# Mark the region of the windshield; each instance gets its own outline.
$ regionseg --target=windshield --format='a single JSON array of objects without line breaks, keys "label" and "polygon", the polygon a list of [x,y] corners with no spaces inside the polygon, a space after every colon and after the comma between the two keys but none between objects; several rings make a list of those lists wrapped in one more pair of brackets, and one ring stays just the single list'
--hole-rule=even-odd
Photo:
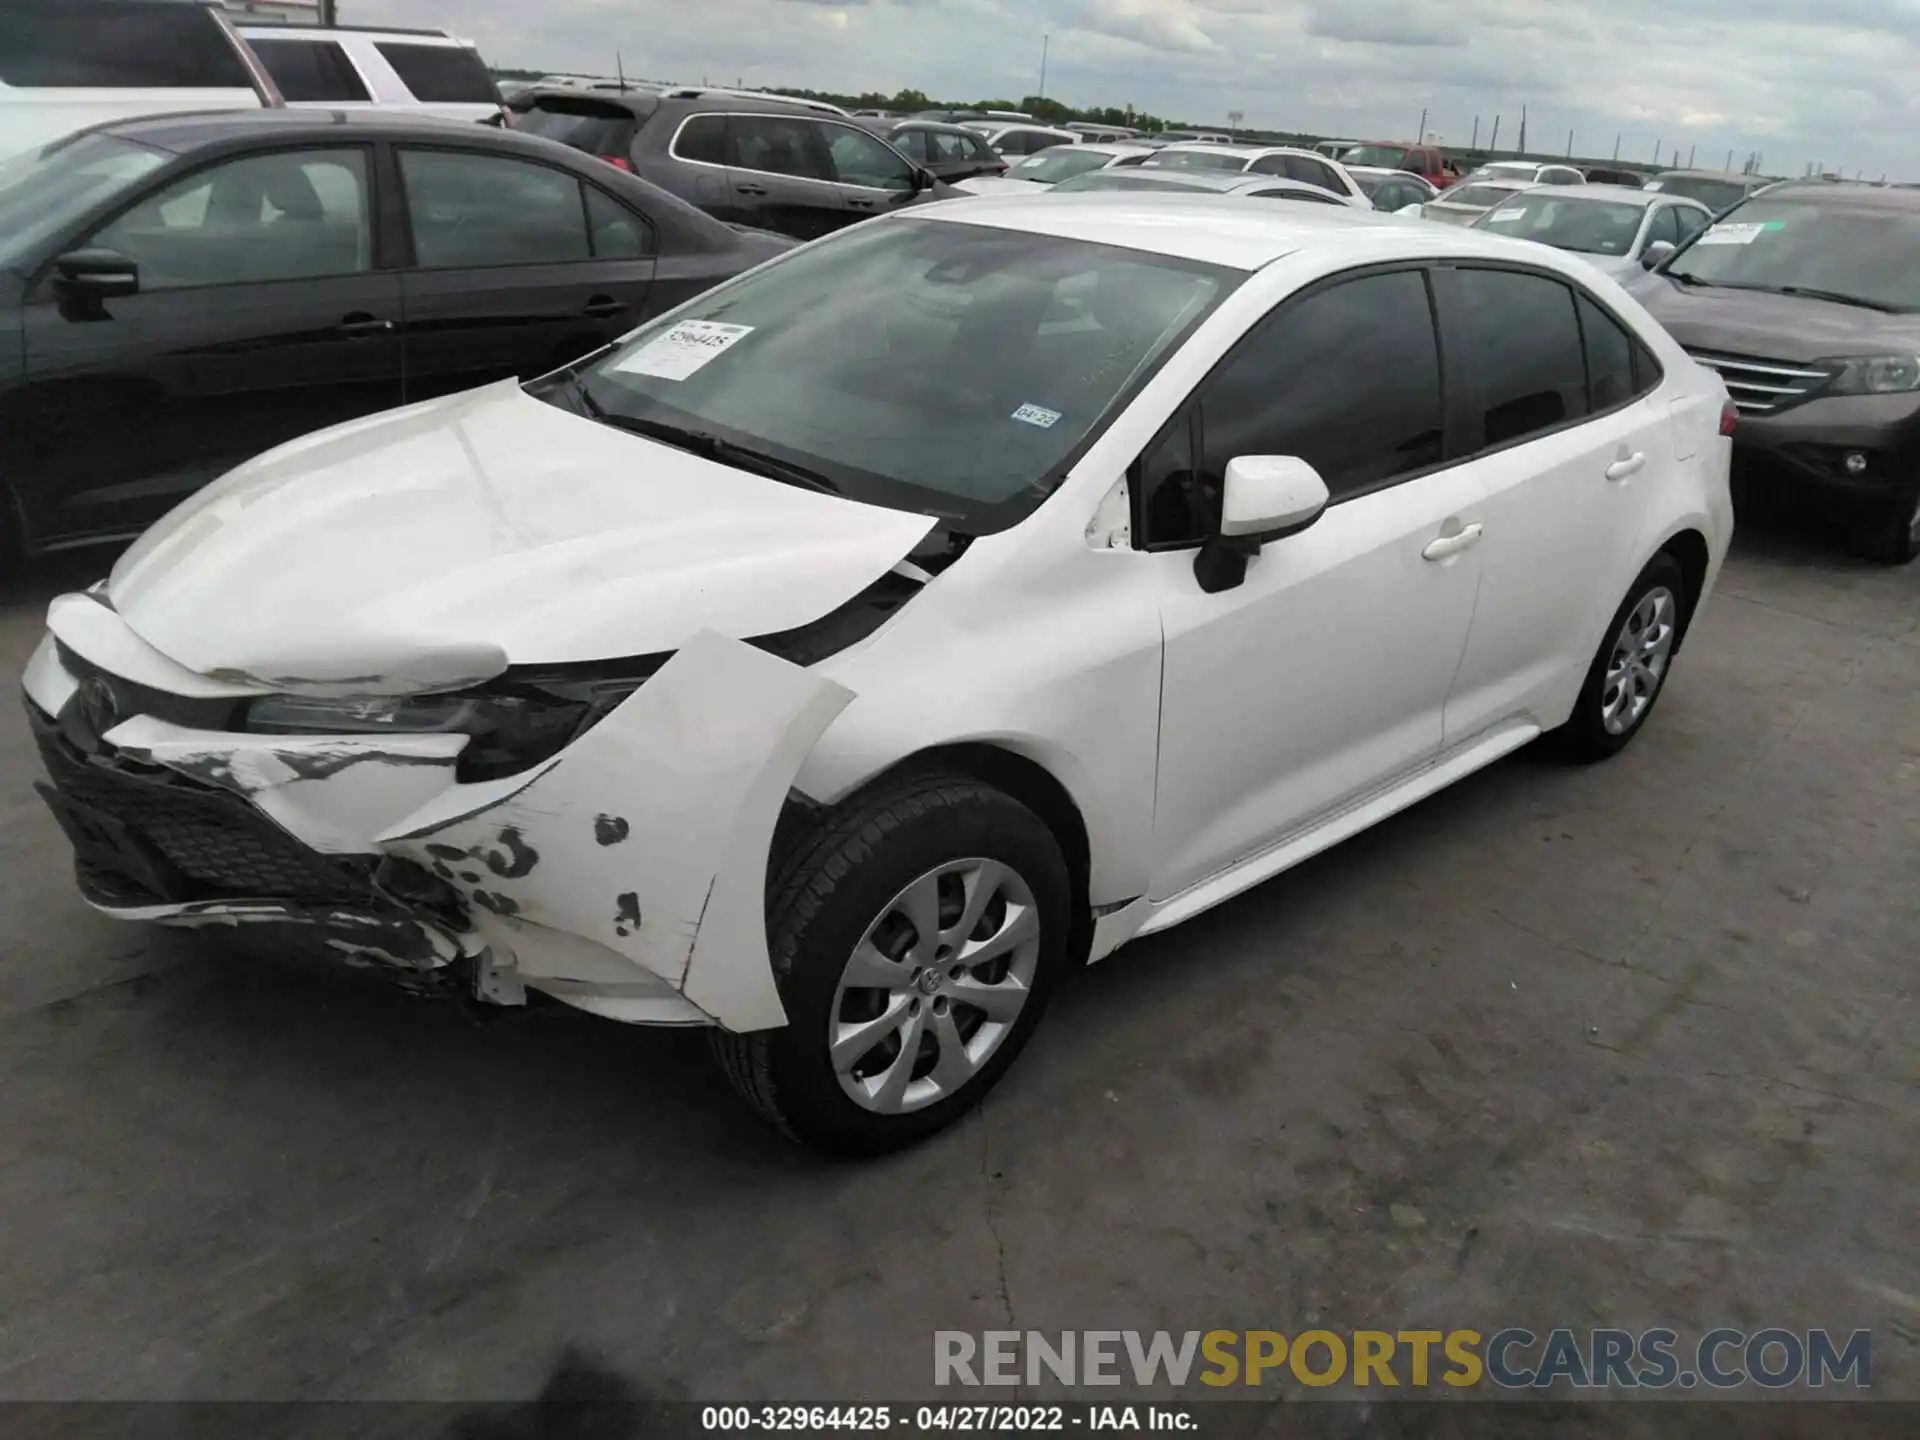
[{"label": "windshield", "polygon": [[1579,253],[1624,257],[1630,253],[1646,211],[1642,206],[1626,202],[1575,198],[1543,192],[1521,192],[1502,202],[1475,222],[1476,226]]},{"label": "windshield", "polygon": [[1066,462],[1126,395],[1244,278],[1240,272],[1135,250],[985,226],[902,217],[854,227],[717,288],[653,322],[581,373],[582,390],[609,418],[684,427],[812,472],[850,499],[938,515],[975,534],[1005,528],[1035,509],[1061,478]]},{"label": "windshield", "polygon": [[14,157],[0,164],[0,267],[16,268],[31,262],[35,248],[83,216],[94,203],[130,188],[136,181],[165,162],[165,154],[109,135],[89,134]]},{"label": "windshield", "polygon": [[1440,198],[1444,203],[1479,208],[1486,208],[1498,204],[1519,192],[1505,187],[1481,184],[1466,184],[1462,183],[1444,192]]},{"label": "windshield", "polygon": [[1738,182],[1688,176],[1665,177],[1649,182],[1645,188],[1700,201],[1716,213],[1726,209],[1739,202],[1746,193],[1746,187]]},{"label": "windshield", "polygon": [[1029,157],[1012,166],[1007,173],[1009,177],[1044,184],[1052,184],[1107,165],[1115,158],[1111,154],[1095,151],[1091,152],[1068,146],[1058,146]]},{"label": "windshield", "polygon": [[1145,163],[1156,168],[1189,169],[1236,172],[1244,170],[1248,162],[1244,156],[1212,150],[1169,150],[1160,152]]},{"label": "windshield", "polygon": [[1364,144],[1349,148],[1339,158],[1342,164],[1369,166],[1393,169],[1400,168],[1405,155],[1405,147],[1370,144]]},{"label": "windshield", "polygon": [[1219,193],[1217,187],[1202,180],[1183,180],[1173,177],[1157,176],[1150,171],[1110,168],[1081,175],[1058,185],[1056,193],[1088,191],[1140,190]]},{"label": "windshield", "polygon": [[1873,307],[1903,312],[1920,312],[1920,212],[1826,205],[1819,200],[1762,199],[1744,203],[1730,216],[1706,229],[1663,268],[1671,278],[1729,287],[1792,293],[1801,289],[1855,298]]}]

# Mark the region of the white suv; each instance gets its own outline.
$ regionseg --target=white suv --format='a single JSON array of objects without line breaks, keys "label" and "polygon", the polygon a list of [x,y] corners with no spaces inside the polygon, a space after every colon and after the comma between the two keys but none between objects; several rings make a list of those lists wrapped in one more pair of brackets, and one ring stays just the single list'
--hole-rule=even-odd
[{"label": "white suv", "polygon": [[289,106],[334,109],[405,107],[454,119],[497,123],[505,113],[497,87],[473,44],[440,31],[342,27],[313,28],[278,25],[242,25],[238,31],[270,73]]},{"label": "white suv", "polygon": [[562,372],[420,403],[298,439],[231,471],[148,532],[93,591],[56,598],[24,686],[50,782],[40,787],[76,845],[81,891],[105,913],[184,926],[256,927],[278,943],[510,1005],[537,993],[624,1023],[707,1026],[744,1095],[793,1134],[844,1151],[899,1146],[957,1117],[1007,1070],[1065,970],[1190,918],[1548,733],[1573,758],[1607,758],[1644,728],[1730,541],[1728,392],[1607,276],[1560,249],[1338,207],[1137,193],[976,197],[866,221],[746,272]]},{"label": "white suv", "polygon": [[218,12],[190,0],[0,0],[0,160],[38,149],[80,128],[144,115],[193,110],[251,109],[280,103],[271,78]]}]

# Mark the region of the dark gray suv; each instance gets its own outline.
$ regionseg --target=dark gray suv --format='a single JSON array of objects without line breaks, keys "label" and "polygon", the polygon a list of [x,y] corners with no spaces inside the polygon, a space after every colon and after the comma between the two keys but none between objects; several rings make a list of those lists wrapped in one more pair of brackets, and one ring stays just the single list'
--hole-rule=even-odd
[{"label": "dark gray suv", "polygon": [[723,92],[691,90],[659,91],[638,88],[617,92],[535,89],[511,101],[512,127],[570,145],[637,174],[726,222],[811,239],[863,219],[927,199],[951,197],[956,193],[857,121],[799,104]]}]

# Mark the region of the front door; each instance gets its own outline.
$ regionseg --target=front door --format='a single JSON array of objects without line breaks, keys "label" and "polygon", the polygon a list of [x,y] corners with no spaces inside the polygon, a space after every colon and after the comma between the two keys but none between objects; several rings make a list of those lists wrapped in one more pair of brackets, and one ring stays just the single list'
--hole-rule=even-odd
[{"label": "front door", "polygon": [[855,220],[888,212],[913,201],[920,191],[914,166],[877,137],[848,125],[820,122],[833,175],[851,219]]},{"label": "front door", "polygon": [[[1160,597],[1165,641],[1152,897],[1166,898],[1288,837],[1434,758],[1442,744],[1444,703],[1468,635],[1481,573],[1475,538],[1483,492],[1470,467],[1443,467],[1443,405],[1438,354],[1423,271],[1409,268],[1334,280],[1288,301],[1249,336],[1203,386],[1189,426],[1178,422],[1141,461],[1135,479]],[[1237,586],[1209,595],[1194,578],[1194,544],[1215,529],[1226,462],[1239,455],[1294,455],[1316,466],[1334,500],[1314,526],[1264,547]]]},{"label": "front door", "polygon": [[1462,376],[1463,438],[1487,492],[1481,601],[1447,713],[1447,742],[1456,744],[1510,720],[1530,720],[1547,728],[1565,719],[1608,621],[1626,594],[1653,490],[1669,480],[1677,464],[1666,408],[1649,397],[1658,382],[1657,369],[1623,327],[1587,296],[1555,277],[1515,270],[1466,268],[1437,272],[1448,374]]},{"label": "front door", "polygon": [[802,239],[812,239],[834,231],[854,218],[847,210],[839,187],[833,183],[826,149],[812,121],[802,116],[728,115],[728,178],[732,192],[726,218]]},{"label": "front door", "polygon": [[140,288],[136,295],[88,301],[64,292],[51,273],[37,278],[23,309],[26,387],[15,396],[0,455],[19,498],[29,539],[34,545],[135,534],[187,494],[243,460],[304,433],[402,403],[398,278],[374,270],[367,148],[342,147],[279,151],[226,160],[163,184],[73,248],[111,249],[131,260]]},{"label": "front door", "polygon": [[613,197],[565,168],[492,153],[408,147],[398,150],[398,167],[411,228],[414,264],[402,276],[408,400],[422,400],[510,377],[532,378],[598,348],[643,319],[654,268],[652,227]]}]

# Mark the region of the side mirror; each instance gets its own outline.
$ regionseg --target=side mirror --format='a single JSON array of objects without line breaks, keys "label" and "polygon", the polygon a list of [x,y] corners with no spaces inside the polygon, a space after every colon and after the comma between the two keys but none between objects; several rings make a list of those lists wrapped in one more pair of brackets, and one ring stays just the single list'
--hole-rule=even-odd
[{"label": "side mirror", "polygon": [[1223,480],[1220,532],[1207,540],[1195,556],[1195,575],[1203,591],[1214,594],[1243,582],[1247,563],[1263,544],[1300,532],[1318,520],[1330,502],[1330,494],[1323,480],[1309,463],[1292,456],[1240,456],[1228,462]]},{"label": "side mirror", "polygon": [[913,174],[913,189],[917,192],[925,192],[933,189],[937,183],[936,178],[929,169],[916,167]]},{"label": "side mirror", "polygon": [[1651,270],[1674,253],[1677,248],[1673,242],[1662,240],[1649,242],[1642,254],[1640,262],[1645,269]]},{"label": "side mirror", "polygon": [[134,295],[139,292],[138,268],[132,260],[117,251],[96,248],[67,252],[55,261],[56,287],[70,296],[100,299]]}]

